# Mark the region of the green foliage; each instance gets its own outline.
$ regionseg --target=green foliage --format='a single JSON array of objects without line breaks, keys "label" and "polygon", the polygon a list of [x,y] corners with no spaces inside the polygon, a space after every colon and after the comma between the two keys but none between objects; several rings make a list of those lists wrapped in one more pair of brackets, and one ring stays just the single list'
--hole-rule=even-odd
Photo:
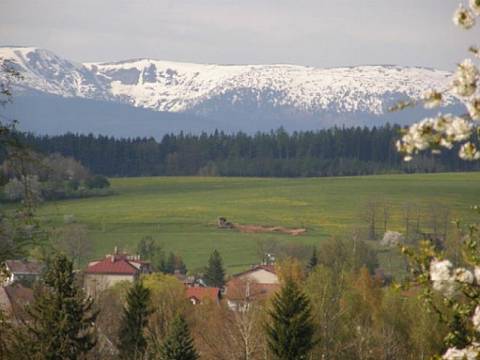
[{"label": "green foliage", "polygon": [[223,261],[221,257],[219,252],[215,249],[210,256],[207,268],[205,273],[204,278],[206,282],[209,286],[222,288],[225,284],[225,272],[223,266]]},{"label": "green foliage", "polygon": [[158,349],[161,347],[160,341],[165,337],[168,332],[168,327],[177,315],[183,313],[188,309],[190,304],[185,295],[185,286],[175,277],[170,275],[159,273],[145,275],[142,279],[144,286],[150,290],[151,294],[151,302],[154,312],[150,315],[148,337],[149,347],[154,353],[158,353]]},{"label": "green foliage", "polygon": [[144,286],[141,281],[136,281],[127,293],[126,302],[119,331],[118,344],[119,355],[122,360],[138,360],[143,359],[146,349],[147,343],[144,332],[148,321],[148,318],[152,311],[150,301],[150,290]]},{"label": "green foliage", "polygon": [[23,358],[29,358],[51,360],[78,359],[90,351],[96,345],[96,334],[94,325],[97,314],[93,309],[93,300],[86,298],[81,289],[76,285],[72,262],[62,255],[58,255],[48,263],[46,272],[43,278],[43,286],[36,288],[33,303],[26,309],[29,319],[25,324],[25,328],[16,335],[16,344],[17,354],[22,354]]},{"label": "green foliage", "polygon": [[166,272],[165,255],[161,245],[150,236],[144,236],[137,245],[137,253],[142,260],[149,260],[152,266],[155,271]]},{"label": "green foliage", "polygon": [[167,135],[159,142],[152,138],[134,139],[117,139],[101,136],[67,134],[59,136],[46,136],[24,135],[26,142],[46,153],[58,151],[78,158],[95,173],[111,176],[156,176],[161,175],[244,176],[280,177],[331,176],[378,174],[389,172],[423,172],[479,169],[475,164],[468,164],[456,158],[442,154],[434,159],[430,156],[418,157],[408,164],[403,163],[401,157],[396,151],[393,145],[400,131],[400,126],[385,126],[370,128],[365,127],[335,128],[289,134],[284,129],[252,135],[242,133],[230,134],[219,132],[198,135],[174,134]]},{"label": "green foliage", "polygon": [[179,315],[175,319],[167,336],[162,345],[160,360],[195,360],[199,358],[195,349],[194,343],[191,337],[187,322],[183,316]]},{"label": "green foliage", "polygon": [[275,359],[280,360],[298,360],[307,359],[309,354],[314,346],[315,342],[313,338],[314,332],[314,326],[312,318],[310,301],[294,281],[287,279],[279,292],[274,297],[272,301],[272,308],[269,312],[269,319],[265,327],[267,336],[268,346]]},{"label": "green foliage", "polygon": [[104,176],[98,175],[85,179],[85,186],[90,189],[101,189],[110,187],[110,183],[108,179]]}]

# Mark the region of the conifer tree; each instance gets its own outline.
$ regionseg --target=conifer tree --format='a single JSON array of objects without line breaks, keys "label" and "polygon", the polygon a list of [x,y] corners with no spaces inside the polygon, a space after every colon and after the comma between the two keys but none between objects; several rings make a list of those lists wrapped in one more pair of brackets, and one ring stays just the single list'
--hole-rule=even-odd
[{"label": "conifer tree", "polygon": [[316,247],[313,247],[312,255],[309,261],[308,266],[308,270],[311,271],[318,265],[318,259],[317,254]]},{"label": "conifer tree", "polygon": [[183,316],[178,315],[172,323],[170,331],[163,344],[161,350],[161,360],[195,360],[199,358],[194,346],[187,323]]},{"label": "conifer tree", "polygon": [[206,271],[205,278],[207,285],[222,288],[225,283],[225,272],[223,266],[223,262],[219,252],[215,249],[210,256],[208,266]]},{"label": "conifer tree", "polygon": [[119,341],[118,348],[120,353],[119,355],[121,359],[136,360],[143,359],[145,353],[147,342],[145,337],[144,330],[147,324],[149,315],[151,314],[150,303],[150,290],[144,286],[141,281],[136,281],[127,293],[126,306],[122,318],[119,333]]},{"label": "conifer tree", "polygon": [[280,360],[299,360],[306,359],[314,344],[313,336],[314,329],[309,299],[304,295],[293,280],[287,279],[279,292],[274,297],[272,303],[272,308],[269,312],[269,322],[265,325],[268,345],[271,352],[275,359]]},{"label": "conifer tree", "polygon": [[81,289],[76,285],[73,270],[72,262],[63,255],[57,255],[47,266],[47,270],[43,279],[43,284],[35,289],[33,303],[26,309],[29,319],[25,324],[25,328],[16,334],[16,357],[52,360],[69,359],[78,359],[90,351],[96,343],[95,321],[98,313],[93,310],[93,300],[86,297]]},{"label": "conifer tree", "polygon": [[176,266],[176,257],[174,253],[172,252],[170,252],[169,256],[165,264],[165,269],[164,267],[165,273],[172,274],[175,272]]}]

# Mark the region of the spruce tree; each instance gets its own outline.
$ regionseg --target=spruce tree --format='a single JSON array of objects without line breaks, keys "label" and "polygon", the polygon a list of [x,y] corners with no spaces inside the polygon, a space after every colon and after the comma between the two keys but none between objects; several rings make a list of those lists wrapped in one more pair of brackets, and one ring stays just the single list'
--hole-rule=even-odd
[{"label": "spruce tree", "polygon": [[147,324],[149,315],[151,314],[150,303],[150,293],[149,289],[145,287],[141,281],[136,281],[127,293],[126,306],[124,309],[119,331],[118,343],[119,355],[120,359],[136,360],[144,358],[147,342],[144,334],[144,330]]},{"label": "spruce tree", "polygon": [[311,271],[318,265],[318,259],[316,249],[316,247],[313,247],[312,255],[309,261],[308,266],[308,270]]},{"label": "spruce tree", "polygon": [[35,289],[33,302],[26,309],[29,319],[25,324],[25,328],[16,334],[16,351],[21,350],[23,358],[30,358],[50,360],[75,359],[82,357],[96,345],[96,335],[94,324],[98,313],[93,310],[93,300],[86,297],[81,289],[76,285],[73,270],[72,262],[63,255],[58,255],[49,263],[41,285]]},{"label": "spruce tree", "polygon": [[225,271],[224,271],[222,258],[217,250],[214,250],[210,256],[208,266],[206,271],[205,278],[206,283],[210,286],[222,288],[225,283]]},{"label": "spruce tree", "polygon": [[188,325],[183,316],[177,316],[173,322],[161,349],[161,360],[195,360],[199,358],[195,349],[194,344],[189,331]]},{"label": "spruce tree", "polygon": [[279,292],[274,297],[272,301],[272,309],[268,312],[269,316],[269,323],[265,325],[268,346],[275,360],[301,360],[306,359],[314,345],[313,335],[314,329],[309,300],[293,280],[287,279]]},{"label": "spruce tree", "polygon": [[164,269],[167,274],[174,274],[176,267],[176,257],[174,253],[172,252],[170,252],[169,256],[165,265],[165,269]]}]

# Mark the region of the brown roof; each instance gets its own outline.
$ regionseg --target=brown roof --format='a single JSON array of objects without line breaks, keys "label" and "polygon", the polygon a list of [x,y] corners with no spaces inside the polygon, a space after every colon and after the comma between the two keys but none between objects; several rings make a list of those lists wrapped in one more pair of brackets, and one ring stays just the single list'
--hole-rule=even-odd
[{"label": "brown roof", "polygon": [[19,260],[6,260],[5,263],[9,271],[15,274],[29,274],[36,275],[40,274],[43,269],[44,265],[43,263],[35,261]]},{"label": "brown roof", "polygon": [[194,298],[201,302],[205,299],[209,299],[213,301],[215,301],[219,300],[220,296],[220,290],[219,288],[207,287],[190,287],[186,289],[186,295],[188,299]]},{"label": "brown roof", "polygon": [[126,257],[120,256],[112,256],[103,260],[93,263],[86,268],[85,273],[90,274],[107,274],[130,275],[136,275],[139,271]]},{"label": "brown roof", "polygon": [[23,316],[24,310],[24,306],[33,301],[33,291],[30,289],[25,287],[20,284],[15,283],[15,284],[0,288],[0,305],[3,306],[5,311],[9,312],[17,318]]},{"label": "brown roof", "polygon": [[227,299],[232,300],[243,300],[254,301],[265,300],[269,298],[280,288],[280,284],[262,284],[251,281],[239,279],[234,278],[227,283],[227,288],[226,295]]}]

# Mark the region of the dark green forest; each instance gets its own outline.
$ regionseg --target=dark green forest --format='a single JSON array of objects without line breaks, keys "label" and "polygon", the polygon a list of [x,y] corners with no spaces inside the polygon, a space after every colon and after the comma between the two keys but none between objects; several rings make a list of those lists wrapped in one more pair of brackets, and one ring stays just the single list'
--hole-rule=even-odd
[{"label": "dark green forest", "polygon": [[140,176],[177,175],[287,177],[362,175],[401,172],[411,173],[416,172],[465,171],[479,170],[479,164],[469,163],[459,159],[455,149],[434,156],[430,154],[419,156],[409,163],[403,162],[401,155],[396,150],[394,145],[402,130],[399,126],[388,124],[382,127],[341,127],[312,131],[289,133],[282,129],[265,133],[247,134],[242,132],[231,134],[217,131],[198,135],[183,133],[166,135],[159,141],[153,138],[126,138],[118,139],[106,136],[68,134],[57,136],[26,134],[21,135],[23,141],[35,150],[46,154],[57,153],[74,158],[90,169],[93,173],[108,176]]}]

